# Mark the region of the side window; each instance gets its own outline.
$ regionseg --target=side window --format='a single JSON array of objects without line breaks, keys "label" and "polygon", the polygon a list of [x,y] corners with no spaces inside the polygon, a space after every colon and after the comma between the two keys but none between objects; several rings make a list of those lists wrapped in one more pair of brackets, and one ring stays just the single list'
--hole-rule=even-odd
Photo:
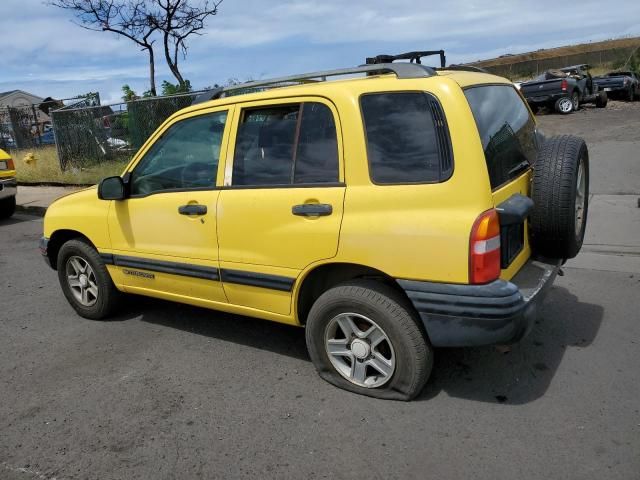
[{"label": "side window", "polygon": [[374,183],[381,184],[421,183],[444,181],[449,177],[452,170],[451,149],[444,115],[438,103],[433,97],[421,92],[401,92],[397,93],[380,93],[363,95],[360,100],[366,134],[368,158],[371,178]]},{"label": "side window", "polygon": [[254,186],[287,185],[306,183],[332,183],[338,181],[338,150],[335,124],[331,110],[321,103],[309,102],[298,104],[244,110],[238,130],[234,156],[232,185]]},{"label": "side window", "polygon": [[535,160],[537,151],[536,142],[535,123],[522,99],[513,87],[507,85],[501,86],[492,85],[475,87],[465,90],[465,94],[473,113],[482,143],[492,188],[496,188],[521,174],[523,161],[532,164]]},{"label": "side window", "polygon": [[131,195],[144,195],[167,190],[201,188],[213,188],[215,183],[227,111],[193,117],[180,121],[169,128],[152,146],[132,172],[131,183]]}]

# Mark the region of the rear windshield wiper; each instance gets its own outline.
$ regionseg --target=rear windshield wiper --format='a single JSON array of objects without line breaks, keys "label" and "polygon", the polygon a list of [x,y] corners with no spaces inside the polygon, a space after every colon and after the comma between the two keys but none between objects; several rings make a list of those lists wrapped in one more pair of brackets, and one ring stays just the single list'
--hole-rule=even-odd
[{"label": "rear windshield wiper", "polygon": [[523,171],[527,170],[531,165],[526,159],[518,164],[508,171],[508,177],[512,177],[518,174]]}]

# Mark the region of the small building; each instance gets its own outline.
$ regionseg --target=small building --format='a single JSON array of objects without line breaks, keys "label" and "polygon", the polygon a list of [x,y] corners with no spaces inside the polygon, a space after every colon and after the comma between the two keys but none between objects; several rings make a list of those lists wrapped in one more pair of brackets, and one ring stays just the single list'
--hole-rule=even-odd
[{"label": "small building", "polygon": [[36,95],[20,90],[10,90],[12,91],[0,92],[0,110],[4,110],[8,108],[16,108],[23,109],[30,108],[33,104],[35,107],[35,112],[37,116],[37,123],[41,132],[44,125],[51,122],[49,115],[37,107],[46,100]]}]

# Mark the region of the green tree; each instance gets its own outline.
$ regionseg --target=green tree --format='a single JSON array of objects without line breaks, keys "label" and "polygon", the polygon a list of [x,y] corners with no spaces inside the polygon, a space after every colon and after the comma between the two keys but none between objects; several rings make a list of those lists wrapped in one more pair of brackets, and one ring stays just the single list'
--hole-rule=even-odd
[{"label": "green tree", "polygon": [[191,92],[192,91],[192,87],[189,80],[183,80],[183,83],[174,84],[166,80],[161,83],[161,92],[163,96],[168,96]]},{"label": "green tree", "polygon": [[122,90],[123,94],[122,98],[124,102],[129,102],[135,100],[139,98],[135,91],[127,84],[126,84],[122,86]]}]

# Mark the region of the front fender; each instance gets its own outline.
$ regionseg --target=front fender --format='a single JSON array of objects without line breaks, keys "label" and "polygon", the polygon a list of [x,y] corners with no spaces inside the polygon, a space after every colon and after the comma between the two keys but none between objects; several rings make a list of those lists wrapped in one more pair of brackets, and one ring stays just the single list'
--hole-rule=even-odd
[{"label": "front fender", "polygon": [[44,237],[50,239],[56,236],[56,232],[67,231],[77,232],[91,241],[97,249],[107,249],[111,247],[109,237],[107,219],[110,206],[112,202],[98,199],[96,186],[73,193],[57,200],[50,205],[44,217]]}]

